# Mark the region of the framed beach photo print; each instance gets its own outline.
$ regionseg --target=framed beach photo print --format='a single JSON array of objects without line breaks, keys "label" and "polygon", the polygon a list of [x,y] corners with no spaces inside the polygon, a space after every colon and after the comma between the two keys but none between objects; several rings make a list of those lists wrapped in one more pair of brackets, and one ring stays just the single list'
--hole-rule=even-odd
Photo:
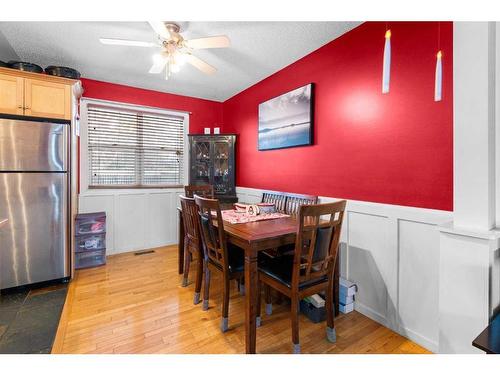
[{"label": "framed beach photo print", "polygon": [[313,110],[314,102],[313,83],[308,84],[266,101],[259,105],[258,124],[258,148],[260,151],[309,145],[313,144]]}]

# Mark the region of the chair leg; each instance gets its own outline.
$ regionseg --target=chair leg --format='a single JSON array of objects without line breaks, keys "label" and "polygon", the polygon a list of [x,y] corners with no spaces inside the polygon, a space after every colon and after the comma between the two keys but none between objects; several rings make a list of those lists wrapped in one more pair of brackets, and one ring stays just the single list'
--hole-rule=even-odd
[{"label": "chair leg", "polygon": [[334,294],[334,285],[333,281],[328,284],[328,287],[326,293],[326,301],[327,323],[326,332],[328,341],[332,343],[336,343],[336,331],[334,325],[335,306],[334,305],[335,301]]},{"label": "chair leg", "polygon": [[223,296],[222,314],[221,327],[221,331],[225,333],[228,329],[228,319],[229,305],[230,283],[229,277],[226,275],[224,275]]},{"label": "chair leg", "polygon": [[207,261],[204,261],[205,276],[204,285],[204,289],[203,304],[202,308],[204,311],[208,310],[209,304],[209,297],[210,277],[210,271],[208,267]]},{"label": "chair leg", "polygon": [[198,256],[196,274],[195,289],[194,300],[193,302],[196,306],[200,301],[200,294],[202,285],[203,273],[203,259],[199,256]]},{"label": "chair leg", "polygon": [[264,287],[265,301],[266,305],[265,308],[267,316],[272,314],[272,303],[271,288],[269,285],[265,284]]},{"label": "chair leg", "polygon": [[292,332],[292,336],[293,348],[294,354],[300,354],[301,350],[300,351],[299,334],[299,310],[298,297],[296,296],[292,296],[291,299],[291,312]]},{"label": "chair leg", "polygon": [[257,295],[256,318],[256,326],[259,327],[261,326],[261,283],[262,282],[258,281],[257,288]]},{"label": "chair leg", "polygon": [[189,269],[190,269],[191,258],[192,256],[190,251],[189,250],[185,251],[184,265],[184,269],[183,278],[182,287],[186,287],[188,284]]}]

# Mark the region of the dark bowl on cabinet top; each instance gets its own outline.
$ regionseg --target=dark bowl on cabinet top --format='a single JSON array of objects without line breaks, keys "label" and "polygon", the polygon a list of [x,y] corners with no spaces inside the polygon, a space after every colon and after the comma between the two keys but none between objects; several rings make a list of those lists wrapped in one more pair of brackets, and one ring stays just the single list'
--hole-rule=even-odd
[{"label": "dark bowl on cabinet top", "polygon": [[79,79],[81,75],[78,71],[72,68],[60,66],[47,66],[49,67],[45,68],[45,72],[49,75],[73,79]]},{"label": "dark bowl on cabinet top", "polygon": [[10,68],[19,70],[24,71],[38,73],[42,73],[43,71],[42,67],[38,65],[32,63],[19,61],[9,61],[8,63],[8,67]]}]

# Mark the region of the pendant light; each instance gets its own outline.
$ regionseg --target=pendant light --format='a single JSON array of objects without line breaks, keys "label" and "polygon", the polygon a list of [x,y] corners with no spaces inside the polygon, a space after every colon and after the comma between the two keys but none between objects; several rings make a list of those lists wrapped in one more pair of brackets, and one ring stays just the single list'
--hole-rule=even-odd
[{"label": "pendant light", "polygon": [[384,94],[389,92],[390,84],[390,78],[391,56],[391,30],[386,29],[385,38],[384,53],[383,58],[383,66],[382,89],[382,93]]},{"label": "pendant light", "polygon": [[442,99],[442,52],[440,48],[440,23],[438,23],[438,51],[436,55],[435,81],[434,97],[434,101],[441,101]]},{"label": "pendant light", "polygon": [[436,56],[435,82],[434,99],[436,101],[441,101],[442,97],[442,54],[441,50],[439,50]]}]

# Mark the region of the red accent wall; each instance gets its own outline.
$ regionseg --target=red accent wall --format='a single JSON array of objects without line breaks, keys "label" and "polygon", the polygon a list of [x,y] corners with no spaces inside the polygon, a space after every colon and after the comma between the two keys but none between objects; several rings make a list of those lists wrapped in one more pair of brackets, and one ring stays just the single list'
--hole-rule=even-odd
[{"label": "red accent wall", "polygon": [[[447,210],[453,210],[453,179],[452,22],[441,22],[440,48],[443,52],[443,101],[434,103],[434,78],[436,55],[438,47],[438,22],[390,22],[392,50],[390,94],[381,94],[381,85],[385,22],[367,22],[228,100],[223,105],[224,131],[238,133],[237,154],[237,186],[304,193],[366,201]],[[257,136],[259,103],[310,82],[315,82],[314,146],[267,151],[258,151]]]},{"label": "red accent wall", "polygon": [[174,110],[178,110],[191,112],[189,133],[203,133],[203,128],[208,127],[212,128],[218,126],[222,128],[222,103],[213,101],[190,97],[166,93],[99,81],[88,79],[82,79],[82,83],[84,90],[83,96],[89,98],[113,101],[124,103],[142,105]]}]

